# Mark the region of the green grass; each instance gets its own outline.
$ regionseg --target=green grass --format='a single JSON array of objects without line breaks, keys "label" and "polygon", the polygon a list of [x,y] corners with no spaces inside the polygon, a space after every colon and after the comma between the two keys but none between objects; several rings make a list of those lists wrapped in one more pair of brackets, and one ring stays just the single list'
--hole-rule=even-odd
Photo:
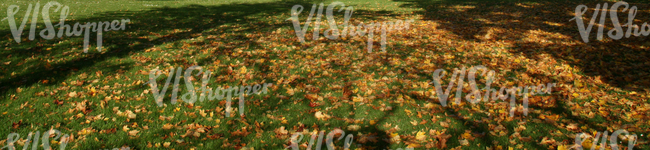
[{"label": "green grass", "polygon": [[[559,99],[553,108],[530,106],[539,112],[531,112],[529,116],[493,121],[501,116],[485,113],[491,108],[482,103],[476,111],[466,104],[442,107],[435,101],[411,92],[428,91],[434,88],[412,87],[415,83],[431,81],[431,73],[417,69],[423,60],[453,55],[457,58],[450,62],[438,61],[436,67],[450,71],[454,68],[490,63],[463,57],[470,52],[458,52],[455,46],[442,43],[430,43],[437,38],[424,37],[414,46],[398,41],[390,41],[398,44],[386,46],[389,52],[385,54],[366,54],[365,40],[336,40],[297,42],[292,24],[287,19],[293,4],[302,4],[305,9],[300,17],[302,22],[311,7],[311,1],[235,0],[184,0],[178,1],[158,0],[121,0],[95,1],[62,0],[58,2],[71,8],[66,24],[131,19],[126,30],[104,32],[104,51],[97,53],[95,39],[91,37],[89,53],[82,53],[83,37],[67,37],[44,40],[38,34],[35,41],[14,42],[6,19],[0,23],[0,55],[2,59],[0,72],[0,137],[13,133],[19,133],[23,139],[29,132],[44,131],[53,128],[76,137],[67,149],[101,149],[128,146],[134,149],[231,149],[246,147],[273,149],[282,149],[299,126],[311,131],[318,129],[327,133],[339,127],[355,137],[353,147],[373,147],[377,149],[407,148],[405,141],[420,131],[438,130],[450,135],[446,149],[458,147],[463,133],[468,132],[483,136],[471,141],[462,149],[483,149],[487,147],[545,149],[550,147],[539,143],[543,137],[552,137],[558,141],[567,140],[571,145],[574,140],[567,135],[553,137],[550,132],[574,133],[558,125],[577,121],[585,131],[604,131],[613,128],[599,123],[622,121],[627,124],[644,120],[627,121],[623,119],[612,120],[599,114],[594,118],[572,115],[573,110]],[[165,107],[157,107],[147,85],[149,71],[155,68],[165,71],[172,67],[187,68],[194,65],[199,65],[214,72],[210,87],[250,84],[274,83],[270,94],[246,96],[245,118],[223,116],[225,104],[215,101],[170,104],[171,86],[165,97]],[[454,16],[447,6],[466,5],[508,6],[513,3],[546,4],[550,2],[520,1],[471,1],[352,0],[343,2],[355,9],[354,19],[363,22],[412,18],[425,20],[438,17]],[[21,6],[16,18],[19,24],[28,5],[36,2],[24,1],[3,1],[0,5],[0,17],[5,17],[9,5]],[[501,78],[510,82],[520,81],[527,68],[520,67],[509,71],[496,70],[506,75]],[[314,93],[304,87],[317,87],[324,100],[318,102],[321,106],[311,107],[306,95]],[[509,138],[520,122],[527,122],[521,136],[530,136],[534,140],[526,142]],[[193,123],[203,126],[208,130],[197,137],[182,137]],[[354,96],[371,97],[383,93],[391,96],[373,99],[368,103],[353,102]],[[543,115],[563,115],[560,123],[545,122],[537,117]],[[359,134],[377,134],[378,142],[359,142]],[[507,132],[506,136],[491,135],[492,125],[503,125]],[[620,98],[635,90],[619,90],[608,87],[596,87],[616,94]],[[398,144],[384,141],[392,132],[400,134],[404,140]],[[128,110],[136,112],[137,117],[133,119],[117,115],[115,109],[124,112]],[[290,133],[284,137],[277,137],[274,131],[283,125]],[[318,110],[334,117],[326,121],[313,117]],[[511,45],[500,45],[481,49],[512,49]],[[237,73],[242,66],[252,73],[250,77]],[[40,15],[36,32],[46,28]],[[581,105],[596,98],[571,100]],[[348,125],[361,125],[359,131],[349,131]],[[648,124],[644,124],[635,134],[647,132]],[[51,19],[58,23],[58,13],[50,11]],[[185,83],[181,82],[179,95],[186,94]],[[159,89],[167,78],[164,74],[158,80]],[[31,26],[27,23],[22,38],[26,38]],[[82,129],[94,129],[93,134],[81,134]],[[461,38],[454,41],[474,42],[479,40]],[[286,93],[290,88],[300,88],[293,95]],[[131,136],[126,131],[139,130],[138,136]],[[178,125],[172,129],[162,129],[165,124]],[[516,52],[503,54],[509,57],[521,56]],[[81,104],[86,105],[86,112],[76,109]],[[412,125],[413,120],[420,122],[427,120],[426,124]],[[174,116],[169,120],[160,120],[159,116]],[[625,105],[615,105],[622,110],[632,108]],[[81,96],[69,97],[70,92],[77,92]],[[430,103],[436,106],[431,109],[423,107]],[[172,143],[169,148],[162,146],[166,141]],[[104,119],[91,119],[97,115],[102,115]],[[208,113],[206,117],[199,115],[202,110]],[[94,95],[89,94],[92,87],[97,91]],[[448,121],[448,128],[439,123]],[[389,131],[398,125],[401,130]],[[436,140],[427,136],[427,143]],[[546,95],[557,98],[563,94]],[[193,86],[200,85],[198,77]],[[366,88],[375,90],[370,95]],[[326,7],[331,1],[322,1]],[[339,20],[343,13],[336,13]],[[235,73],[228,73],[230,66]],[[394,59],[401,64],[390,63]],[[382,77],[391,78],[383,82]],[[323,75],[326,70],[331,76]],[[580,75],[591,76],[579,71]],[[423,53],[424,48],[432,49]],[[336,145],[344,145],[340,140]]]}]

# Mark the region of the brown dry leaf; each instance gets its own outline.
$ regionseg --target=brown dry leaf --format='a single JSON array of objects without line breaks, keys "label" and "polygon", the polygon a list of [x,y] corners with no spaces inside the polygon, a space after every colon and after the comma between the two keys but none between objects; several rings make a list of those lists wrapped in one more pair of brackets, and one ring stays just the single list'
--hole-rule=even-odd
[{"label": "brown dry leaf", "polygon": [[274,132],[275,132],[277,136],[281,136],[289,134],[288,133],[288,131],[284,128],[286,127],[282,126],[281,127],[274,130]]},{"label": "brown dry leaf", "polygon": [[448,128],[449,126],[449,124],[447,122],[443,121],[441,121],[440,124],[442,127]]},{"label": "brown dry leaf", "polygon": [[75,91],[68,93],[67,96],[72,97],[76,97],[77,96],[77,92]]},{"label": "brown dry leaf", "polygon": [[318,99],[318,95],[316,94],[306,94],[305,97],[306,98],[313,101]]},{"label": "brown dry leaf", "polygon": [[438,141],[438,143],[437,148],[442,149],[448,148],[447,147],[446,143],[451,136],[452,135],[448,135],[443,132],[439,135],[434,136]]},{"label": "brown dry leaf", "polygon": [[356,131],[360,129],[360,126],[358,125],[350,125],[346,128],[351,131]]},{"label": "brown dry leaf", "polygon": [[400,135],[397,133],[391,133],[389,136],[390,140],[389,140],[391,143],[398,144],[400,143],[401,139]]},{"label": "brown dry leaf", "polygon": [[75,140],[74,135],[75,134],[71,134],[70,136],[66,138],[62,137],[60,141],[60,143],[69,143],[74,141]]},{"label": "brown dry leaf", "polygon": [[290,95],[294,95],[294,94],[296,91],[295,87],[294,89],[288,88],[287,87],[287,92],[286,93]]},{"label": "brown dry leaf", "polygon": [[16,123],[14,121],[12,124],[12,129],[18,129],[22,123],[22,120]]},{"label": "brown dry leaf", "polygon": [[413,126],[417,126],[418,125],[418,121],[417,120],[413,120],[410,122]]},{"label": "brown dry leaf", "polygon": [[135,119],[137,115],[131,111],[129,110],[126,111],[126,116],[130,119]]},{"label": "brown dry leaf", "polygon": [[460,144],[464,146],[469,146],[469,141],[466,139],[461,139],[463,140],[459,140]]},{"label": "brown dry leaf", "polygon": [[133,131],[129,131],[128,134],[128,135],[133,136],[137,136],[137,134],[141,131],[137,130],[131,130]]},{"label": "brown dry leaf", "polygon": [[331,119],[331,116],[323,113],[320,111],[319,111],[315,113],[315,117],[319,120],[323,120],[325,121],[329,119],[330,117]]},{"label": "brown dry leaf", "polygon": [[545,145],[554,145],[552,144],[556,143],[555,139],[547,138],[549,137],[545,137],[541,140],[540,144]]},{"label": "brown dry leaf", "polygon": [[568,127],[566,128],[573,131],[577,131],[579,129],[578,125],[574,123],[571,123],[565,127]]}]

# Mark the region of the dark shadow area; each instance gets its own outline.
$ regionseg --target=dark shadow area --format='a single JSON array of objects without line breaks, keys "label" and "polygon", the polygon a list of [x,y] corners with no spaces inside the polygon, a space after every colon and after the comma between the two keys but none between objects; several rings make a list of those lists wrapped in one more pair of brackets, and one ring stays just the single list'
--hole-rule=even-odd
[{"label": "dark shadow area", "polygon": [[[650,55],[647,51],[649,38],[644,36],[624,38],[619,40],[613,40],[607,36],[607,32],[613,27],[608,13],[604,31],[604,40],[599,42],[596,38],[598,25],[594,25],[590,35],[588,43],[583,42],[575,21],[568,21],[575,17],[573,13],[576,7],[582,4],[591,9],[583,17],[585,22],[589,21],[597,4],[603,4],[603,1],[567,1],[563,0],[549,1],[523,0],[500,1],[464,0],[457,1],[447,0],[434,1],[426,0],[397,0],[405,3],[401,7],[415,7],[424,9],[416,13],[422,14],[424,20],[436,21],[440,24],[439,29],[447,30],[467,41],[476,42],[491,42],[504,41],[510,45],[510,53],[523,55],[530,59],[539,59],[539,54],[548,54],[557,59],[568,63],[581,69],[589,76],[598,77],[605,83],[628,90],[637,91],[646,91],[650,89],[650,62]],[[650,13],[638,11],[634,23],[640,26],[645,22],[650,22]],[[640,10],[650,9],[646,1],[626,1],[632,6],[636,6]],[[627,11],[617,13],[621,24],[627,23]],[[613,2],[608,2],[609,6],[613,5]]]},{"label": "dark shadow area", "polygon": [[[409,7],[422,8],[417,13],[423,15],[421,19],[438,23],[437,29],[449,31],[461,41],[481,43],[491,43],[502,42],[507,44],[507,50],[514,55],[522,55],[529,59],[541,61],[540,55],[545,54],[560,62],[566,63],[583,71],[586,75],[600,80],[605,84],[625,90],[644,92],[650,90],[650,56],[648,52],[649,38],[643,35],[636,37],[623,38],[619,40],[613,40],[607,34],[613,27],[608,12],[603,33],[603,41],[597,40],[596,35],[598,31],[599,18],[590,33],[588,44],[583,41],[575,20],[569,21],[575,17],[573,13],[578,5],[586,5],[590,10],[583,15],[584,23],[589,22],[597,3],[602,5],[605,1],[536,1],[532,0],[498,1],[462,0],[458,1],[448,0],[435,1],[423,0],[401,0],[401,7]],[[531,109],[541,110],[545,114],[549,113],[562,116],[570,122],[580,125],[588,126],[588,130],[605,131],[612,125],[607,121],[618,120],[626,116],[622,113],[612,113],[606,116],[596,113],[596,118],[589,119],[573,114],[578,112],[564,102],[569,99],[569,95],[553,94],[551,99],[556,102],[551,105],[540,102],[544,107],[531,104]],[[636,6],[639,10],[635,18],[634,24],[641,26],[644,22],[650,22],[650,13],[640,11],[650,9],[647,1],[627,1],[630,6]],[[523,73],[535,79],[550,83],[558,81],[554,75],[544,75],[524,71]],[[549,125],[551,129],[559,129],[566,133],[565,128],[554,121],[543,120],[541,124]],[[618,12],[618,18],[622,24],[627,23],[628,11]],[[541,149],[549,146],[539,144],[539,138],[534,146]],[[541,114],[529,112],[528,117],[536,117]],[[610,8],[615,2],[607,2]],[[454,67],[442,67],[449,71]],[[431,76],[417,71],[416,74]],[[581,132],[588,131],[583,129],[577,129]],[[623,27],[624,32],[628,29]],[[436,64],[441,66],[446,64]]]},{"label": "dark shadow area", "polygon": [[[7,48],[0,53],[3,59],[18,60],[24,60],[36,57],[38,59],[19,65],[12,64],[0,66],[2,73],[0,93],[4,93],[8,90],[23,86],[30,86],[37,83],[43,83],[47,85],[52,85],[68,78],[72,75],[93,68],[103,68],[102,64],[115,59],[126,58],[135,53],[154,48],[158,45],[180,41],[197,37],[202,33],[208,32],[209,29],[215,29],[234,30],[236,25],[250,25],[254,27],[274,28],[280,26],[291,25],[287,22],[276,24],[268,24],[262,21],[258,21],[251,16],[266,14],[274,14],[280,12],[289,12],[294,3],[275,2],[271,3],[247,3],[212,6],[190,5],[178,8],[160,7],[145,11],[127,12],[107,12],[103,14],[99,14],[94,17],[77,20],[69,20],[64,23],[72,26],[76,23],[107,21],[129,19],[130,23],[126,25],[126,31],[109,31],[103,33],[103,52],[99,52],[95,49],[97,33],[91,32],[89,53],[83,53],[82,48],[83,35],[77,36],[57,38],[50,40],[44,40],[37,34],[34,41],[26,40],[31,26],[27,24],[23,32],[21,43],[16,43],[11,36],[10,30],[0,31],[0,35],[6,35],[0,42]],[[77,56],[61,61],[51,62],[47,60],[65,57],[67,55]],[[241,42],[233,47],[244,46],[250,42]],[[245,37],[238,37],[237,41],[245,41],[250,40]],[[27,70],[23,73],[11,73],[18,70]],[[18,14],[16,19],[19,23],[23,19],[17,17],[23,14]],[[157,36],[152,40],[148,40],[148,36]],[[115,70],[110,70],[103,69],[104,72],[115,72]],[[40,27],[35,30],[39,32],[45,28]],[[218,28],[223,25],[230,25],[226,28]],[[73,41],[69,43],[57,44],[65,41]],[[59,19],[52,18],[53,22]],[[46,79],[53,82],[44,82]],[[54,27],[57,32],[59,27]],[[185,68],[192,66],[188,64]],[[59,16],[53,14],[49,16]],[[250,28],[249,30],[260,28]],[[306,6],[311,4],[302,4]]]}]

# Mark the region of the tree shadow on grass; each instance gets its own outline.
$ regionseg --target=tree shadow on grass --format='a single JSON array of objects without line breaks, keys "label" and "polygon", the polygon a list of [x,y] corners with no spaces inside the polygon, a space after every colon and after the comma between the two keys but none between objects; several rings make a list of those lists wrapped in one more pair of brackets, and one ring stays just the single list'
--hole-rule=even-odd
[{"label": "tree shadow on grass", "polygon": [[[404,0],[403,7],[418,7],[424,10],[417,13],[423,14],[423,19],[439,22],[438,28],[450,31],[464,40],[474,42],[488,42],[505,41],[511,49],[510,53],[523,55],[531,59],[538,59],[540,54],[548,54],[555,58],[569,63],[582,69],[589,76],[598,77],[606,83],[619,88],[636,91],[648,91],[650,87],[649,69],[650,64],[646,63],[650,56],[647,52],[647,47],[648,38],[643,36],[626,38],[612,41],[605,35],[605,41],[597,41],[595,37],[596,31],[592,30],[589,43],[584,43],[580,37],[575,21],[569,21],[574,17],[573,12],[578,5],[583,4],[590,8],[594,8],[596,4],[602,4],[602,1],[569,2],[560,0],[556,1],[544,1],[540,2],[532,0],[498,2],[474,0],[444,1]],[[635,24],[641,25],[644,21],[650,20],[648,12],[638,11]],[[650,6],[640,1],[628,1],[631,6],[636,6],[641,10],[647,10]],[[623,23],[627,22],[627,12],[619,13],[619,18]],[[609,18],[606,23],[605,34],[612,28]],[[591,17],[592,11],[588,11],[583,17],[587,18]]]},{"label": "tree shadow on grass", "polygon": [[[566,123],[574,123],[580,126],[585,126],[589,129],[579,129],[573,132],[605,131],[610,124],[606,124],[598,118],[594,119],[587,119],[581,116],[575,115],[582,113],[572,109],[572,105],[566,105],[566,96],[559,93],[554,93],[553,95],[547,96],[536,96],[535,102],[532,102],[533,98],[529,98],[530,104],[530,111],[528,116],[516,116],[513,121],[500,122],[496,125],[503,125],[508,129],[506,133],[511,134],[519,127],[519,121],[526,122],[528,128],[542,126],[532,131],[526,130],[517,134],[529,140],[531,136],[533,141],[529,144],[523,145],[527,148],[543,149],[548,147],[548,145],[539,144],[539,140],[549,135],[547,133],[553,133],[560,131],[565,133],[570,132],[565,129]],[[458,116],[470,116],[476,109],[468,102],[461,102],[465,104],[460,109],[445,107],[445,115],[455,119],[461,122],[472,124],[479,124],[473,126],[469,125],[465,125],[461,127],[455,126],[450,134],[455,138],[462,139],[460,136],[464,132],[457,132],[459,128],[464,129],[468,129],[475,133],[488,133],[493,130],[488,127],[483,120],[465,119]],[[423,80],[417,77],[425,77],[430,80],[431,73],[426,73],[426,69],[421,69],[415,66],[407,65],[406,66],[394,65],[386,61],[382,61],[383,66],[389,66],[398,70],[400,74],[405,74],[403,79],[408,80]],[[502,136],[490,135],[486,135],[479,139],[480,145],[489,147],[503,145],[510,145]],[[452,69],[467,66],[478,65],[476,64],[467,64],[437,63],[435,68],[443,69],[447,70],[448,75],[444,77],[443,81],[449,81]],[[540,83],[552,83],[555,81],[551,75],[542,74],[531,72],[522,72],[529,77],[536,79],[540,79]],[[427,101],[427,97],[417,94],[417,89],[407,94],[415,99]],[[561,115],[560,120],[546,119],[542,119],[539,123],[537,118],[543,115],[549,116],[550,115]],[[619,120],[625,116],[617,113],[613,113],[605,117],[607,120]],[[388,60],[395,59],[399,59],[401,55],[396,55],[391,52],[382,57]],[[468,87],[465,86],[463,94],[459,97],[464,98],[468,93]],[[427,57],[415,55],[406,55],[409,56],[415,56],[415,59],[424,59]],[[554,137],[559,138],[558,142],[563,140],[574,141],[565,137]],[[517,104],[522,104],[521,97],[517,97]],[[408,50],[400,51],[408,54],[415,53]],[[480,115],[487,115],[484,109],[483,112],[478,111]],[[458,145],[458,142],[450,141],[450,145],[453,144]],[[453,101],[453,96],[452,96],[447,102]],[[500,116],[493,112],[491,116]],[[487,124],[494,125],[494,122],[487,122]],[[499,87],[493,83],[492,88]],[[499,140],[499,144],[492,143]],[[477,78],[479,82],[484,79]],[[452,94],[456,89],[451,89]],[[438,50],[432,50],[435,54]],[[399,89],[407,89],[409,88],[403,87]],[[433,100],[432,103],[440,103]],[[540,97],[545,100],[539,101]],[[464,112],[469,110],[469,114]],[[545,101],[550,97],[551,100]],[[441,87],[444,90],[446,86]],[[468,83],[467,79],[464,83]],[[417,73],[417,76],[412,75]],[[488,102],[493,103],[494,101]]]},{"label": "tree shadow on grass", "polygon": [[[96,34],[91,32],[89,53],[82,53],[82,45],[83,37],[67,37],[44,40],[38,36],[33,42],[24,40],[20,43],[14,42],[9,30],[0,31],[0,35],[7,35],[0,43],[6,46],[4,51],[0,52],[0,56],[12,63],[0,67],[3,71],[0,77],[0,82],[4,83],[0,89],[0,93],[5,94],[8,90],[23,86],[29,86],[40,83],[47,85],[52,85],[67,79],[72,74],[78,74],[78,70],[94,67],[101,68],[108,63],[130,57],[133,53],[138,53],[168,43],[172,43],[194,38],[205,32],[225,25],[229,26],[246,25],[262,14],[270,14],[278,12],[287,12],[291,7],[286,7],[287,3],[281,2],[272,2],[268,3],[252,3],[230,4],[215,6],[190,5],[176,8],[160,7],[145,11],[127,12],[109,12],[78,20],[71,20],[64,22],[72,26],[76,21],[80,23],[129,19],[130,23],[126,25],[126,31],[109,31],[103,33],[103,42],[104,48],[102,52],[95,51]],[[26,38],[30,27],[28,25],[24,30],[22,38]],[[240,41],[246,41],[246,38],[241,38]],[[105,70],[110,73],[116,70]],[[43,29],[37,27],[37,32]],[[23,18],[15,18],[20,21]],[[59,18],[52,18],[53,21]],[[245,20],[250,22],[241,22]],[[156,38],[148,38],[152,36]]]},{"label": "tree shadow on grass", "polygon": [[[434,28],[447,31],[456,36],[459,41],[471,43],[498,43],[504,45],[510,54],[517,56],[523,56],[528,59],[544,62],[543,55],[551,56],[556,62],[566,63],[583,72],[588,76],[613,87],[625,90],[647,92],[650,88],[650,71],[646,68],[650,67],[648,49],[648,38],[643,36],[626,38],[619,40],[611,40],[606,34],[612,27],[609,14],[605,25],[603,42],[596,40],[597,28],[596,24],[590,34],[588,43],[583,42],[575,21],[569,21],[575,17],[573,12],[577,6],[583,4],[591,9],[604,1],[536,1],[532,0],[510,1],[489,1],[469,0],[451,1],[403,0],[402,7],[415,7],[423,9],[419,12],[425,21],[432,21],[440,24]],[[543,107],[531,105],[531,109],[541,110],[543,114],[549,114],[561,115],[563,121],[588,126],[590,131],[605,131],[608,127],[625,128],[609,121],[622,121],[625,116],[621,113],[612,113],[601,118],[608,121],[600,122],[599,118],[589,119],[574,115],[583,113],[575,110],[565,102],[569,96],[559,94],[551,96],[557,103],[547,104]],[[647,10],[650,6],[643,1],[628,1],[631,5],[639,8],[634,24],[640,25],[650,20]],[[513,71],[540,81],[559,81],[558,76],[538,74],[531,70],[525,72]],[[548,129],[566,132],[565,127],[557,124],[541,122],[552,126]],[[627,12],[619,12],[618,18],[623,23],[627,23]],[[590,10],[583,17],[587,23],[594,12]],[[496,66],[483,63],[480,65],[487,65],[489,68],[512,64],[501,62]],[[482,59],[494,59],[479,55],[475,60]],[[477,49],[490,49],[490,47],[477,47]],[[538,143],[533,146],[545,147]],[[532,117],[541,115],[533,113]],[[575,83],[570,82],[565,84],[571,85]],[[595,111],[596,116],[601,116]],[[608,2],[610,6],[614,3]]]},{"label": "tree shadow on grass", "polygon": [[[91,47],[88,53],[82,53],[81,48],[83,39],[79,37],[67,37],[46,41],[39,38],[34,41],[24,41],[17,43],[10,38],[10,30],[0,31],[0,35],[7,35],[0,43],[7,46],[8,50],[0,51],[0,56],[14,62],[9,65],[1,66],[0,82],[4,84],[0,88],[0,94],[5,94],[18,87],[27,87],[42,84],[48,86],[53,86],[77,75],[83,73],[95,74],[98,70],[106,74],[127,70],[140,69],[148,63],[162,63],[155,60],[135,61],[123,63],[118,63],[122,66],[115,66],[116,62],[127,60],[137,53],[146,53],[150,50],[154,53],[162,45],[184,41],[198,37],[202,34],[218,35],[224,33],[212,29],[220,29],[231,32],[245,32],[257,29],[267,30],[290,25],[290,22],[267,22],[258,18],[263,14],[274,14],[280,12],[289,12],[291,4],[279,2],[271,3],[250,3],[210,6],[190,5],[176,8],[160,7],[145,11],[127,12],[109,12],[97,15],[94,17],[77,20],[67,21],[65,24],[131,19],[125,31],[116,31],[104,32],[103,38],[104,48],[102,53],[94,51],[95,38],[92,34],[90,39]],[[250,48],[261,47],[252,41],[256,40],[249,37],[243,33],[238,36],[230,38],[228,42],[236,43],[213,54],[228,54],[235,49],[250,46]],[[179,65],[184,69],[194,65],[187,61],[178,60],[177,55],[165,55],[165,51],[160,51],[165,58],[174,59],[172,66]],[[100,145],[84,145],[84,148],[100,149]],[[199,65],[210,64],[209,59],[199,60]],[[141,140],[130,140],[129,144],[135,144]],[[139,89],[146,89],[148,85],[135,87]],[[71,125],[72,130],[78,129],[78,125]],[[144,149],[144,146],[139,145],[132,148]],[[28,25],[24,31],[29,31]],[[157,80],[164,80],[163,76]],[[23,18],[15,18],[20,21]],[[306,6],[311,4],[302,4]]]}]

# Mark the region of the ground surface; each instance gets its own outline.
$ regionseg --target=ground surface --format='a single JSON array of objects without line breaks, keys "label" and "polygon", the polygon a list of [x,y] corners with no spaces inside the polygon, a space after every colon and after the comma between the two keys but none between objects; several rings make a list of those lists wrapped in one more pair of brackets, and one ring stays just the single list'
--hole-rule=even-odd
[{"label": "ground surface", "polygon": [[[576,22],[571,20],[578,5],[584,4],[592,9],[583,17],[588,20],[599,2],[541,1],[399,0],[365,0],[343,1],[345,5],[354,7],[353,23],[415,19],[408,30],[389,31],[386,52],[379,52],[379,42],[375,42],[375,52],[367,53],[366,37],[298,41],[289,17],[293,5],[302,4],[305,8],[299,19],[304,23],[313,1],[232,0],[228,1],[203,0],[159,1],[137,0],[107,0],[99,1],[59,0],[71,10],[65,24],[131,19],[125,31],[106,31],[103,35],[104,51],[98,52],[92,46],[88,53],[83,53],[83,37],[65,37],[46,40],[37,35],[34,41],[28,41],[30,22],[26,23],[20,44],[13,40],[7,19],[0,22],[0,85],[0,146],[7,146],[6,134],[17,133],[23,138],[16,143],[21,148],[29,132],[56,129],[71,136],[66,149],[104,149],[128,146],[134,149],[281,149],[287,147],[292,134],[323,131],[327,134],[337,128],[354,135],[354,148],[371,149],[392,149],[409,147],[439,149],[561,149],[572,146],[577,133],[586,133],[594,136],[599,132],[624,129],[639,136],[636,149],[648,149],[647,136],[650,129],[650,43],[647,36],[633,37],[613,40],[607,36],[601,41],[596,40],[596,31],[592,31],[589,44],[582,41]],[[164,71],[178,67],[186,69],[195,64],[213,72],[208,87],[233,86],[274,83],[267,94],[246,96],[244,117],[240,117],[237,103],[231,116],[225,116],[225,100],[170,104],[171,87],[165,96],[165,107],[156,106],[149,84],[149,71],[158,68]],[[462,89],[463,102],[442,106],[432,83],[435,69],[446,69],[449,74],[442,79],[443,85],[448,85],[452,69],[482,65],[497,73],[491,88],[557,83],[550,94],[529,96],[529,114],[524,116],[519,95],[514,117],[509,117],[509,102],[497,101],[470,103],[463,98],[472,91],[467,84]],[[0,3],[0,17],[6,17],[9,5],[21,6],[15,20],[19,25],[27,8],[33,1],[5,1]],[[634,22],[639,25],[650,20],[650,5],[646,2],[629,2],[639,9]],[[39,15],[37,31],[45,29],[43,19]],[[476,82],[481,89],[486,85],[482,75]],[[52,20],[58,24],[59,13],[51,11]],[[180,95],[187,93],[184,82],[180,82]],[[159,89],[168,77],[162,75],[158,80]],[[335,15],[340,24],[344,13],[336,11]],[[628,20],[626,12],[619,15],[620,20]],[[196,76],[193,85],[200,85],[200,77]],[[612,27],[608,19],[605,34]],[[449,98],[454,99],[456,91],[454,87]],[[342,140],[335,142],[336,147],[344,145]],[[91,38],[90,45],[96,46],[95,38]],[[313,33],[310,27],[306,37],[311,37]],[[325,7],[332,1],[324,1]]]}]

